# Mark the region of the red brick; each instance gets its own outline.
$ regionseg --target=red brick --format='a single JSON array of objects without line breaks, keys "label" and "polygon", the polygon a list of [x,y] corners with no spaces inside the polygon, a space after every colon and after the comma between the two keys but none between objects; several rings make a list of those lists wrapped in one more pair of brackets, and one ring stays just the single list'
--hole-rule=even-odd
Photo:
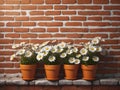
[{"label": "red brick", "polygon": [[[16,73],[20,73],[20,70],[18,69],[5,69],[4,72],[7,73],[11,74]],[[9,90],[9,89],[8,88],[8,90]],[[13,90],[14,90],[14,89],[13,88]],[[16,90],[16,89],[15,88],[15,90]]]},{"label": "red brick", "polygon": [[3,55],[12,55],[14,53],[11,51],[0,51],[0,54]]},{"label": "red brick", "polygon": [[88,29],[86,28],[60,28],[60,31],[63,32],[88,32]]},{"label": "red brick", "polygon": [[21,37],[24,38],[37,38],[37,34],[21,34]]},{"label": "red brick", "polygon": [[65,15],[75,15],[76,13],[76,11],[62,11],[62,14]]},{"label": "red brick", "polygon": [[86,26],[109,26],[111,24],[108,22],[84,22],[83,25]]},{"label": "red brick", "polygon": [[120,88],[119,86],[113,87],[115,86],[101,86],[103,87],[99,86],[95,86],[94,85],[93,90],[119,90]]},{"label": "red brick", "polygon": [[[0,46],[0,49],[3,49],[3,46]],[[0,60],[2,58],[1,56]]]},{"label": "red brick", "polygon": [[0,26],[4,26],[4,23],[0,22]]},{"label": "red brick", "polygon": [[112,49],[120,49],[120,45],[116,45],[118,46],[111,46]]},{"label": "red brick", "polygon": [[21,10],[36,10],[37,7],[32,5],[28,5],[30,6],[21,6]]},{"label": "red brick", "polygon": [[64,39],[57,41],[60,42],[64,42],[69,43],[73,43],[73,40],[71,39]]},{"label": "red brick", "polygon": [[120,11],[113,11],[113,14],[116,15],[120,15]]},{"label": "red brick", "polygon": [[4,57],[0,57],[0,62],[3,62],[4,61]]},{"label": "red brick", "polygon": [[75,4],[76,2],[76,0],[62,0],[62,4]]},{"label": "red brick", "polygon": [[43,6],[38,6],[38,9],[41,10],[46,10],[53,9],[53,6],[51,5],[46,5],[48,6],[45,5]]},{"label": "red brick", "polygon": [[0,0],[0,4],[4,4],[4,0]]},{"label": "red brick", "polygon": [[30,4],[30,0],[21,0],[21,4]]},{"label": "red brick", "polygon": [[0,16],[3,16],[4,14],[4,12],[0,11]]},{"label": "red brick", "polygon": [[63,34],[53,34],[52,37],[65,37],[65,35]]},{"label": "red brick", "polygon": [[86,17],[82,16],[72,16],[71,19],[73,21],[85,21],[86,19]]},{"label": "red brick", "polygon": [[120,22],[111,22],[111,25],[114,26],[120,26]]},{"label": "red brick", "polygon": [[22,11],[21,14],[22,15],[26,15],[26,12]]},{"label": "red brick", "polygon": [[44,0],[31,0],[31,3],[34,4],[43,4],[44,2]]},{"label": "red brick", "polygon": [[18,21],[28,21],[29,19],[29,17],[15,17],[15,20]]},{"label": "red brick", "polygon": [[101,43],[105,44],[118,44],[119,42],[119,40],[104,40],[106,41]]},{"label": "red brick", "polygon": [[67,6],[65,5],[58,5],[53,7],[55,8],[53,9],[58,10],[66,10],[67,8]]},{"label": "red brick", "polygon": [[51,34],[39,34],[39,38],[50,38],[51,36]]},{"label": "red brick", "polygon": [[20,15],[20,12],[5,12],[5,15]]},{"label": "red brick", "polygon": [[5,34],[5,37],[10,38],[19,38],[20,36],[20,34]]},{"label": "red brick", "polygon": [[16,68],[20,68],[20,63],[15,63],[14,67]]},{"label": "red brick", "polygon": [[103,38],[108,38],[108,35],[106,34],[83,34],[83,38],[93,38],[99,36]]},{"label": "red brick", "polygon": [[108,11],[96,11],[98,12],[94,11],[79,11],[78,14],[81,15],[110,15],[110,12]]},{"label": "red brick", "polygon": [[119,32],[119,28],[92,28],[91,27],[90,32]]},{"label": "red brick", "polygon": [[78,4],[88,4],[92,3],[92,0],[78,0]]},{"label": "red brick", "polygon": [[30,15],[44,15],[44,12],[42,11],[32,11],[31,10]]},{"label": "red brick", "polygon": [[110,51],[110,55],[115,55],[113,56],[117,55],[120,55],[120,51]]},{"label": "red brick", "polygon": [[75,9],[75,10],[79,9],[84,10],[84,9],[93,10],[98,10],[102,8],[101,6],[83,6],[77,5],[79,6],[75,5],[77,6],[69,6],[69,9]]},{"label": "red brick", "polygon": [[46,10],[45,15],[60,15],[62,13],[59,11],[47,11]]},{"label": "red brick", "polygon": [[34,22],[23,22],[23,26],[35,26],[37,24]]},{"label": "red brick", "polygon": [[42,17],[30,17],[30,20],[32,20],[35,21],[33,20],[38,21],[38,20],[45,21],[49,21],[53,19],[52,17],[40,16]]},{"label": "red brick", "polygon": [[4,36],[4,34],[0,34],[0,38],[3,38]]},{"label": "red brick", "polygon": [[12,17],[0,17],[0,21],[13,21],[15,19]]},{"label": "red brick", "polygon": [[8,4],[20,4],[20,0],[6,0],[5,3]]},{"label": "red brick", "polygon": [[28,32],[30,30],[27,28],[14,28],[14,32]]},{"label": "red brick", "polygon": [[96,4],[108,4],[109,2],[109,0],[93,0],[93,3]]},{"label": "red brick", "polygon": [[11,68],[15,65],[13,63],[0,63],[0,68]]},{"label": "red brick", "polygon": [[88,20],[98,21],[102,21],[102,17],[88,17]]},{"label": "red brick", "polygon": [[48,4],[60,4],[61,2],[61,0],[46,0],[45,3]]},{"label": "red brick", "polygon": [[82,34],[66,34],[66,37],[71,38],[82,38]]},{"label": "red brick", "polygon": [[104,17],[103,20],[115,21],[120,21],[120,17]]},{"label": "red brick", "polygon": [[61,22],[41,22],[37,24],[40,26],[62,26],[64,24]]},{"label": "red brick", "polygon": [[18,44],[22,42],[24,42],[28,43],[29,41],[30,40],[23,38],[25,39],[18,39],[14,40],[16,44]]},{"label": "red brick", "polygon": [[58,28],[47,28],[47,32],[58,32]]},{"label": "red brick", "polygon": [[120,10],[120,6],[114,5],[116,6],[104,6],[104,10]]},{"label": "red brick", "polygon": [[120,38],[120,33],[116,33],[114,34],[110,34],[110,38]]},{"label": "red brick", "polygon": [[45,32],[45,29],[43,28],[34,28],[29,31],[33,32]]},{"label": "red brick", "polygon": [[21,26],[21,22],[9,22],[8,21],[7,26]]},{"label": "red brick", "polygon": [[69,17],[65,16],[58,16],[53,18],[56,20],[64,21],[69,20]]},{"label": "red brick", "polygon": [[66,24],[64,25],[69,26],[82,26],[82,23],[80,22],[66,22]]},{"label": "red brick", "polygon": [[43,39],[45,40],[41,39],[43,40],[37,39],[32,39],[31,38],[30,43],[42,43],[46,41],[50,41],[47,39]]},{"label": "red brick", "polygon": [[120,0],[111,0],[111,3],[114,4],[120,4]]},{"label": "red brick", "polygon": [[13,30],[13,28],[0,28],[0,32],[12,32]]}]

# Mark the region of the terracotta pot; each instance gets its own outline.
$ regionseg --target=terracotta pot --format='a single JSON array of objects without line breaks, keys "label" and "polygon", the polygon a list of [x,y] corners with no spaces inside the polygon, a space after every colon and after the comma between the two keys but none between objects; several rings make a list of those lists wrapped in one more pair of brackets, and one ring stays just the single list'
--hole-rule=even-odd
[{"label": "terracotta pot", "polygon": [[22,75],[22,79],[25,80],[31,80],[35,79],[36,67],[37,67],[36,63],[35,65],[24,65],[20,64],[21,71]]},{"label": "terracotta pot", "polygon": [[65,79],[72,80],[78,79],[77,78],[78,72],[79,66],[80,65],[64,65],[65,75]]},{"label": "terracotta pot", "polygon": [[88,80],[95,80],[96,79],[96,75],[97,65],[86,65],[88,66],[84,65],[81,65],[82,70],[83,74],[83,79]]},{"label": "terracotta pot", "polygon": [[60,69],[60,65],[44,65],[46,75],[46,79],[49,80],[59,80],[59,75]]}]

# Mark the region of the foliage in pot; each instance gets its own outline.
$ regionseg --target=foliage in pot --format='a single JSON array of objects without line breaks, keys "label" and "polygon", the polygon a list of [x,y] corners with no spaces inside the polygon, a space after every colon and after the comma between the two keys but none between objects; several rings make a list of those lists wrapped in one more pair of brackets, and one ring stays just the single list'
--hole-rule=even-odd
[{"label": "foliage in pot", "polygon": [[[81,62],[82,66],[81,66],[83,73],[83,79],[88,80],[94,80],[95,79],[95,75],[93,75],[92,76],[92,72],[93,70],[93,74],[96,74],[97,64],[98,63],[100,58],[99,58],[103,53],[102,54],[103,50],[101,44],[102,41],[105,41],[100,37],[96,37],[94,38],[90,41],[86,43],[83,43],[83,47],[80,51],[81,56],[82,54],[81,58]],[[90,69],[91,67],[92,69],[91,71]]]}]

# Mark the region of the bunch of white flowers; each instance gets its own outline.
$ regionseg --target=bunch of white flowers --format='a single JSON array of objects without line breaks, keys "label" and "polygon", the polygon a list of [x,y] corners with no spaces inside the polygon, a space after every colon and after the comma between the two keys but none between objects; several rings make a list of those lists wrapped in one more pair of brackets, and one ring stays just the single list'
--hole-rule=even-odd
[{"label": "bunch of white flowers", "polygon": [[97,56],[101,54],[99,53],[102,52],[102,48],[100,44],[102,40],[103,41],[105,40],[100,37],[96,37],[94,38],[89,42],[83,44],[83,47],[80,51],[81,56],[82,54],[82,63],[85,64],[94,64],[98,62],[99,60],[99,56]]}]

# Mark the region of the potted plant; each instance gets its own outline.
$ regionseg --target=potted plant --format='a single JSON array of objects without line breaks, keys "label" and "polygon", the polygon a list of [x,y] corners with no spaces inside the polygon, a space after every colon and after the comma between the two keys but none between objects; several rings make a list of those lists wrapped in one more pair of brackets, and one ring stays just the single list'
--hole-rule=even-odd
[{"label": "potted plant", "polygon": [[102,53],[102,50],[101,41],[105,41],[100,37],[96,37],[94,38],[89,42],[83,44],[83,47],[80,51],[81,56],[82,54],[81,59],[81,66],[83,74],[83,79],[88,80],[94,80],[96,78],[96,74],[97,64],[99,62],[100,58],[99,58]]},{"label": "potted plant", "polygon": [[36,68],[36,64],[38,61],[36,59],[36,55],[35,50],[37,49],[38,45],[39,44],[35,44],[22,42],[19,44],[14,44],[13,43],[12,48],[18,50],[15,52],[16,53],[12,55],[10,59],[11,60],[12,60],[16,57],[20,57],[20,66],[23,80],[31,80],[35,79]]},{"label": "potted plant", "polygon": [[67,43],[63,46],[67,46],[64,48],[64,52],[61,53],[60,57],[62,58],[64,66],[65,75],[65,79],[72,80],[77,79],[78,70],[79,68],[80,60],[81,54],[80,56],[78,48],[73,46],[74,45],[68,44]]},{"label": "potted plant", "polygon": [[44,64],[45,72],[47,81],[48,80],[58,80],[59,79],[59,75],[61,63],[61,58],[59,57],[61,52],[63,52],[63,51],[62,47],[61,49],[58,43],[58,45],[48,44],[46,46],[45,44],[43,48],[42,46],[42,48],[37,54],[36,58],[38,61],[42,61]]}]

